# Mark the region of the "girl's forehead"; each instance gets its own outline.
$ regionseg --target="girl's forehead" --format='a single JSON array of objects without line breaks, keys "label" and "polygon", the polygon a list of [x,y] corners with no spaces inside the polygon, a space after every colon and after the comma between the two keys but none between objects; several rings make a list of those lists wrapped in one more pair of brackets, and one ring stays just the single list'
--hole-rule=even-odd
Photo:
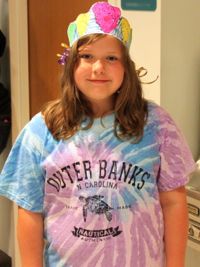
[{"label": "girl's forehead", "polygon": [[116,51],[118,52],[122,50],[122,45],[121,45],[119,40],[118,40],[114,37],[107,35],[103,37],[95,40],[87,44],[87,43],[79,47],[79,51],[90,50],[99,50],[99,52],[104,51],[110,50],[112,51]]}]

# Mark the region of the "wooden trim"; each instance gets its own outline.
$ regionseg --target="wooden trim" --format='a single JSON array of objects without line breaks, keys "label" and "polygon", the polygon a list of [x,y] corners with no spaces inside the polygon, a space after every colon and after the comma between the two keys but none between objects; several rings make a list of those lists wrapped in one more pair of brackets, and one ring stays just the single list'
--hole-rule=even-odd
[{"label": "wooden trim", "polygon": [[[12,141],[13,143],[22,128],[29,120],[30,116],[29,105],[29,83],[28,60],[28,39],[27,4],[27,0],[22,0],[18,1],[14,0],[8,0],[9,20],[9,37],[10,59],[10,77],[11,81],[12,117]],[[19,253],[16,235],[17,215],[17,207],[14,203],[13,208],[14,225],[12,230],[11,228],[11,233],[13,233],[14,253],[13,263],[13,267],[21,266]]]},{"label": "wooden trim", "polygon": [[22,128],[29,120],[30,116],[29,107],[29,84],[28,61],[28,46],[27,13],[27,0],[22,0],[18,1],[14,0],[8,0],[9,16],[9,35],[10,57],[10,62],[11,84],[12,112],[12,140],[14,141],[19,132]]}]

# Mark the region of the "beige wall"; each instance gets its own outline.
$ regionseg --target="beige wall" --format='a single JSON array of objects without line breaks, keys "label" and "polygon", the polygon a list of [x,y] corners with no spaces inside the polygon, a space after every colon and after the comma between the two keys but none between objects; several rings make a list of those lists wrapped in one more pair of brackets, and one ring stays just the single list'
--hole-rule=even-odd
[{"label": "beige wall", "polygon": [[161,24],[162,33],[161,40],[161,103],[172,115],[184,133],[187,139],[194,156],[196,160],[200,155],[200,26],[200,1],[192,0],[189,1],[185,0],[169,0],[167,1],[162,1]]}]

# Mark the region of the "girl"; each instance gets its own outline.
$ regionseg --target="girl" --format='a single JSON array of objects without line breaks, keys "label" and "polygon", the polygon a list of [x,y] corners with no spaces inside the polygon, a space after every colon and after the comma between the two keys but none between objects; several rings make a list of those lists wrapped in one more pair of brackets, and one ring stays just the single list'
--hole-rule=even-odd
[{"label": "girl", "polygon": [[194,163],[190,152],[181,134],[168,114],[160,107],[145,100],[142,95],[142,89],[134,64],[130,58],[128,51],[131,39],[131,29],[127,20],[122,17],[119,9],[105,2],[98,2],[91,7],[88,13],[79,15],[75,22],[69,25],[68,32],[70,51],[66,50],[61,59],[65,66],[62,82],[62,98],[47,105],[41,113],[36,115],[23,129],[13,148],[2,172],[0,182],[0,193],[16,202],[19,207],[18,226],[18,236],[23,267],[57,267],[95,267],[183,267],[187,235],[187,219],[186,196],[184,186],[187,182],[187,178],[194,168]]}]

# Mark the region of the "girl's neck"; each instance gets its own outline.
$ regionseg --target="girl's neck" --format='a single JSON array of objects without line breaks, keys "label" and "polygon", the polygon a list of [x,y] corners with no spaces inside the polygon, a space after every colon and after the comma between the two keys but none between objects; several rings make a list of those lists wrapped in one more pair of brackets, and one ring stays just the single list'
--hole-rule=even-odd
[{"label": "girl's neck", "polygon": [[108,103],[104,101],[96,103],[92,103],[92,111],[93,109],[94,118],[98,118],[110,113],[113,111],[114,105],[113,101]]}]

